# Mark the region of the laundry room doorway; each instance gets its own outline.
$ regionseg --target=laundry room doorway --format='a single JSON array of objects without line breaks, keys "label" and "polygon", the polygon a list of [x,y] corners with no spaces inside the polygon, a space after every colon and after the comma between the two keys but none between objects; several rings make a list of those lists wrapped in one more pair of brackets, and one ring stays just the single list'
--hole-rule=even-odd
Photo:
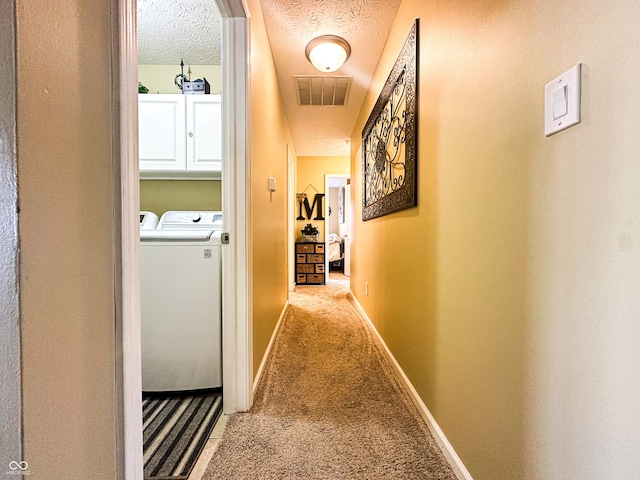
[{"label": "laundry room doorway", "polygon": [[[247,120],[248,114],[248,19],[242,0],[216,0],[222,19],[221,45],[222,55],[222,86],[221,117],[223,128],[221,136],[221,169],[225,175],[221,190],[224,240],[229,239],[222,247],[222,304],[224,413],[248,410],[252,403],[251,332],[249,299],[251,294],[251,279],[249,273],[247,236],[249,228],[247,211],[250,199],[246,183],[249,161]],[[140,261],[139,205],[140,189],[138,135],[138,54],[135,0],[119,0],[119,76],[116,80],[120,86],[120,113],[119,136],[121,163],[122,219],[122,279],[122,315],[118,322],[119,340],[122,346],[122,356],[118,367],[122,377],[118,379],[122,401],[117,423],[119,427],[121,468],[127,480],[141,480],[143,471],[141,377]]]}]

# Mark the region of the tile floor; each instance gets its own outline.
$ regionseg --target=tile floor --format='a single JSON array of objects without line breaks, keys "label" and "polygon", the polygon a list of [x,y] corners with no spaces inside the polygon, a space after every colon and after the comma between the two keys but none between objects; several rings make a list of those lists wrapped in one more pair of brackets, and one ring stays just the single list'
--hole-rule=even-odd
[{"label": "tile floor", "polygon": [[208,465],[216,450],[217,449],[230,416],[223,413],[220,416],[205,446],[187,480],[201,480],[206,470]]}]

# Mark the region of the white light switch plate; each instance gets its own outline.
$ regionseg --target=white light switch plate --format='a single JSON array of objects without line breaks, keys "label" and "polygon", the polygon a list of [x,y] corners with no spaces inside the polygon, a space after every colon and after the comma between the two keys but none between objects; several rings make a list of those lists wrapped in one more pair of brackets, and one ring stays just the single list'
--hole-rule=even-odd
[{"label": "white light switch plate", "polygon": [[581,122],[580,102],[581,94],[581,64],[578,64],[550,82],[545,87],[545,135],[549,136],[576,124]]}]

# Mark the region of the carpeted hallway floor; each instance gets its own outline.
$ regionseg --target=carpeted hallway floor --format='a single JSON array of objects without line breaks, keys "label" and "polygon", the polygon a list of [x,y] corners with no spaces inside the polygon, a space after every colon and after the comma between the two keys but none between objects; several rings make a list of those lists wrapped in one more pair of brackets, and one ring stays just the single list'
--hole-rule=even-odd
[{"label": "carpeted hallway floor", "polygon": [[456,479],[454,474],[410,399],[394,379],[389,365],[372,333],[355,310],[346,287],[338,281],[325,286],[297,287],[284,318],[260,384],[253,407],[249,412],[234,415],[229,421],[220,444],[203,478],[231,480],[252,479]]}]

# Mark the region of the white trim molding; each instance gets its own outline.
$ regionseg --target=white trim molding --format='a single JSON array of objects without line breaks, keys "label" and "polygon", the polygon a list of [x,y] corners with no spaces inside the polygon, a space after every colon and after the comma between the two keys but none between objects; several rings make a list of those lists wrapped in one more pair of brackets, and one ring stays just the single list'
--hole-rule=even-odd
[{"label": "white trim molding", "polygon": [[441,429],[433,416],[424,403],[407,376],[395,358],[366,312],[358,301],[353,292],[350,292],[355,306],[357,310],[380,343],[388,359],[394,367],[393,369],[397,379],[407,392],[429,429],[455,473],[458,479],[463,480],[474,480],[468,471]]},{"label": "white trim molding", "polygon": [[251,386],[253,358],[252,315],[252,261],[250,245],[251,231],[249,210],[251,202],[250,188],[249,107],[248,18],[223,18],[222,58],[223,110],[223,130],[222,199],[224,230],[230,234],[230,244],[223,248],[223,357],[224,413],[229,414],[240,411],[246,411],[251,407],[253,399]]},{"label": "white trim molding", "polygon": [[114,175],[117,187],[114,225],[121,225],[120,233],[115,232],[114,243],[119,246],[120,265],[116,265],[116,300],[117,308],[116,336],[118,340],[116,364],[118,396],[117,443],[116,448],[119,461],[119,477],[124,474],[126,480],[141,480],[143,476],[143,460],[141,355],[139,245],[139,190],[137,96],[137,13],[135,0],[118,0],[116,13],[118,30],[114,39],[118,46],[114,50],[118,56],[113,60],[115,76],[113,80],[117,97],[114,103],[114,152],[118,157],[114,164]]},{"label": "white trim molding", "polygon": [[287,311],[289,307],[289,302],[287,301],[283,309],[277,322],[260,364],[255,377],[253,384],[253,394],[255,395],[257,389],[261,379],[267,361],[270,355],[278,333],[280,329]]}]

